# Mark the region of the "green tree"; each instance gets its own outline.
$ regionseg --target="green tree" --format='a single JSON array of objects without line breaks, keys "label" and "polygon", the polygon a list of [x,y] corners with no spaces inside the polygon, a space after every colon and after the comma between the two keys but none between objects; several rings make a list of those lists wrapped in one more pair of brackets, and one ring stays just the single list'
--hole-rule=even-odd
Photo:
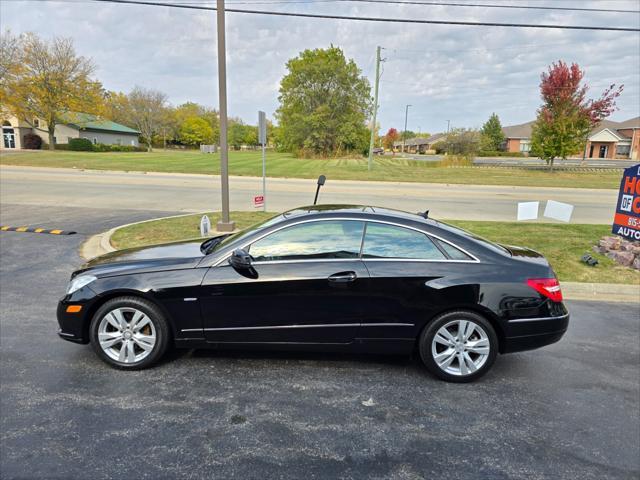
[{"label": "green tree", "polygon": [[555,158],[566,158],[570,155],[578,153],[583,148],[590,130],[615,110],[616,98],[622,93],[623,85],[617,88],[613,85],[606,89],[598,100],[586,100],[588,86],[582,83],[584,73],[575,62],[570,66],[560,61],[548,67],[548,72],[542,72],[540,86],[543,103],[537,113],[537,117],[532,129],[531,146],[531,153],[545,160],[552,170]]},{"label": "green tree", "polygon": [[368,145],[366,122],[372,102],[369,83],[353,60],[347,60],[341,49],[332,46],[326,49],[305,50],[298,56],[288,61],[286,65],[288,72],[283,78],[280,85],[279,107],[276,114],[279,122],[279,138],[286,149],[298,153],[309,153],[325,156],[334,155],[348,151],[365,151]]},{"label": "green tree", "polygon": [[446,135],[446,146],[448,154],[463,156],[469,158],[473,157],[478,151],[480,140],[480,135],[477,130],[461,128],[454,128]]},{"label": "green tree", "polygon": [[197,146],[203,144],[209,144],[213,143],[213,130],[210,124],[204,119],[200,117],[194,116],[186,119],[180,126],[179,135],[182,142],[187,145]]},{"label": "green tree", "polygon": [[[103,92],[101,84],[92,78],[95,68],[91,59],[77,55],[71,39],[57,37],[48,42],[31,33],[15,38],[7,30],[0,40],[0,51],[3,57],[0,63],[0,103],[18,117],[30,123],[35,117],[45,122],[48,131],[49,149],[55,149],[54,135],[57,124],[72,120],[76,112],[95,114],[102,114],[103,102]],[[6,54],[14,55],[20,62],[10,61],[4,58]],[[18,50],[9,52],[10,47]]]},{"label": "green tree", "polygon": [[175,134],[176,140],[181,141],[179,133],[182,124],[188,119],[195,117],[203,119],[211,126],[213,134],[212,135],[211,143],[215,143],[219,142],[219,116],[217,110],[192,102],[187,102],[174,109],[174,113],[176,129]]},{"label": "green tree", "polygon": [[505,137],[503,132],[501,123],[497,114],[493,113],[492,114],[489,119],[484,124],[480,132],[481,137],[480,142],[480,148],[484,151],[497,151],[502,148],[502,146],[505,141]]}]

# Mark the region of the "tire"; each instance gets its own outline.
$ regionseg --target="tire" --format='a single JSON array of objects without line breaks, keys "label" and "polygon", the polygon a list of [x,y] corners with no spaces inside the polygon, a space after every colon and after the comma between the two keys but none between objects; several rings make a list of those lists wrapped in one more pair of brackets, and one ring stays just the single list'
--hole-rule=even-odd
[{"label": "tire", "polygon": [[159,308],[153,303],[138,297],[125,296],[112,299],[104,303],[96,312],[92,319],[90,326],[90,339],[93,349],[100,358],[114,368],[129,370],[138,370],[150,367],[162,357],[168,348],[170,333],[168,322]]},{"label": "tire", "polygon": [[[456,383],[465,383],[474,381],[486,373],[492,366],[496,358],[499,346],[497,336],[493,327],[485,318],[476,313],[468,311],[452,311],[440,315],[427,325],[421,335],[419,342],[419,352],[422,360],[430,373],[443,380]],[[459,337],[461,325],[463,329],[463,337]],[[439,339],[434,341],[437,334]]]}]

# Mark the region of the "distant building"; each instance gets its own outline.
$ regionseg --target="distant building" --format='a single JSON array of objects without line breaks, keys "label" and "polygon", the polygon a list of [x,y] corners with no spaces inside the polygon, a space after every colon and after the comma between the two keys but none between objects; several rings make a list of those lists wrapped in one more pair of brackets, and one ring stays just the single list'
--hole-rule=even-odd
[{"label": "distant building", "polygon": [[[55,144],[67,144],[71,138],[86,138],[95,144],[139,146],[139,132],[123,125],[85,113],[69,113],[64,116],[64,121],[56,125],[54,135]],[[29,121],[21,120],[16,117],[0,112],[0,123],[2,127],[2,142],[0,148],[9,149],[18,149],[23,148],[24,136],[29,133],[37,134],[45,143],[49,143],[47,123],[37,117]]]},{"label": "distant building", "polygon": [[[446,135],[445,133],[438,133],[427,138],[419,137],[415,137],[404,140],[404,152],[418,154],[423,154],[434,149],[432,148],[436,143],[445,139]],[[393,150],[397,152],[401,152],[403,147],[403,140],[394,142],[393,146]]]},{"label": "distant building", "polygon": [[[638,160],[640,156],[640,117],[636,117],[623,122],[616,122],[608,120],[604,120],[595,128],[591,131],[586,144],[586,158],[627,159]],[[505,138],[504,150],[511,152],[519,152],[528,154],[530,150],[532,125],[536,122],[532,121],[522,124],[503,127]],[[577,152],[576,156],[582,156],[583,152]]]}]

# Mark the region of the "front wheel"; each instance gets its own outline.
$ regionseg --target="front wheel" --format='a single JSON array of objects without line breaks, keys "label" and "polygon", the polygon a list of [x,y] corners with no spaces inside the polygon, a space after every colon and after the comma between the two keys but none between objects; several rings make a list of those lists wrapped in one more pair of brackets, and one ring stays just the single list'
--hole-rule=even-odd
[{"label": "front wheel", "polygon": [[108,301],[98,309],[93,318],[90,327],[90,339],[93,347],[99,357],[107,363],[117,368],[134,370],[148,367],[157,362],[167,349],[169,338],[169,327],[162,313],[157,306],[146,300],[136,297],[120,297]]},{"label": "front wheel", "polygon": [[455,311],[441,315],[432,321],[423,332],[420,339],[419,348],[421,358],[429,371],[436,376],[446,381],[459,383],[470,382],[475,380],[486,373],[494,363],[498,348],[498,340],[494,329],[486,319],[476,313],[464,311]]}]

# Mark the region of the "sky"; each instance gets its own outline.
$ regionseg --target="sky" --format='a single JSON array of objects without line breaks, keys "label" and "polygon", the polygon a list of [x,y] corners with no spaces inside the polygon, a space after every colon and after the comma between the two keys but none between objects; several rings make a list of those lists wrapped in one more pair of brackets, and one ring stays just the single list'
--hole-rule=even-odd
[{"label": "sky", "polygon": [[[407,126],[409,130],[433,133],[445,131],[448,119],[452,127],[478,128],[495,111],[505,126],[533,120],[540,104],[539,89],[540,75],[553,61],[577,62],[585,71],[591,97],[598,97],[609,84],[624,84],[624,91],[618,102],[619,109],[609,119],[621,121],[640,115],[640,32],[579,31],[520,28],[404,24],[265,16],[227,12],[226,18],[228,113],[256,125],[258,110],[264,110],[271,119],[277,109],[279,82],[286,73],[286,61],[305,49],[339,47],[356,63],[373,86],[375,71],[375,49],[380,44],[383,58],[378,119],[382,132],[391,127],[404,128],[405,105],[410,104]],[[0,27],[16,33],[31,31],[47,39],[57,36],[72,37],[79,54],[92,58],[97,66],[96,76],[107,89],[128,92],[136,85],[164,91],[173,105],[191,101],[218,108],[215,12],[93,2],[89,0],[1,0],[0,5]],[[228,8],[417,19],[640,27],[640,14],[416,5],[380,4],[326,0],[226,0]],[[444,0],[453,3],[472,3],[640,10],[639,0]],[[175,3],[215,5],[207,0],[164,0]]]}]

